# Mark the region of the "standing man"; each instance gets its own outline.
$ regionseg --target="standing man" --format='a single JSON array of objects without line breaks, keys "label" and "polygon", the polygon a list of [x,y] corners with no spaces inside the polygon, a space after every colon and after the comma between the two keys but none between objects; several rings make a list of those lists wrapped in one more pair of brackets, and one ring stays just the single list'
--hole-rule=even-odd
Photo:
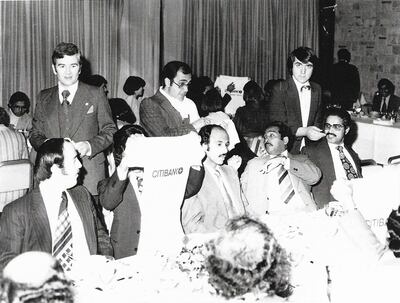
[{"label": "standing man", "polygon": [[203,182],[199,192],[192,197],[184,201],[181,212],[182,224],[185,233],[193,233],[198,232],[205,233],[214,232],[224,228],[229,219],[245,214],[245,204],[241,190],[237,170],[229,165],[223,165],[224,160],[228,151],[229,141],[229,137],[224,128],[218,125],[211,124],[205,126],[200,129],[199,134],[201,138],[201,144],[205,150],[206,156],[204,163],[205,173]]},{"label": "standing man", "polygon": [[199,116],[196,106],[193,101],[185,97],[192,78],[191,73],[191,69],[186,63],[178,61],[171,61],[165,65],[161,73],[161,81],[162,87],[160,87],[156,94],[149,98],[144,99],[140,105],[140,117],[141,125],[146,129],[150,136],[177,136],[184,135],[201,128],[204,124],[203,120]]},{"label": "standing man", "polygon": [[83,183],[93,195],[97,195],[97,183],[105,177],[105,157],[103,153],[111,144],[113,135],[116,131],[116,127],[113,121],[110,108],[103,88],[94,87],[78,81],[81,68],[81,54],[76,45],[62,42],[55,49],[52,56],[52,69],[58,80],[58,85],[40,92],[33,121],[33,128],[30,138],[31,145],[37,150],[48,138],[66,137],[72,140],[83,162],[84,171]]},{"label": "standing man", "polygon": [[281,122],[272,122],[267,127],[264,134],[265,146],[268,155],[264,157],[256,157],[249,161],[244,172],[241,177],[241,182],[242,188],[249,205],[249,212],[257,216],[261,216],[267,214],[289,214],[299,212],[308,212],[316,210],[316,206],[310,192],[311,186],[317,182],[321,176],[321,170],[304,155],[292,155],[288,151],[293,143],[293,136],[289,127]]},{"label": "standing man", "polygon": [[313,51],[307,47],[299,47],[290,54],[287,61],[287,66],[292,77],[290,79],[280,82],[273,87],[270,105],[270,121],[281,121],[289,126],[296,139],[290,152],[297,155],[300,151],[300,148],[306,144],[308,140],[316,141],[323,137],[324,133],[318,127],[322,119],[322,113],[321,90],[320,86],[316,83],[309,81],[313,72],[314,66],[317,62],[317,58]]},{"label": "standing man", "polygon": [[7,205],[4,209],[0,221],[0,270],[14,257],[26,251],[41,251],[50,253],[57,258],[65,270],[70,270],[76,260],[81,260],[90,255],[97,254],[112,255],[112,247],[107,233],[97,216],[90,194],[84,186],[76,186],[79,171],[82,166],[73,143],[66,139],[60,138],[52,138],[43,143],[39,149],[34,170],[35,177],[39,184],[33,191]]},{"label": "standing man", "polygon": [[359,73],[357,67],[349,63],[351,59],[351,53],[346,49],[340,49],[337,53],[338,58],[338,62],[333,65],[330,78],[330,87],[332,99],[332,103],[340,105],[347,110],[351,110],[354,104],[357,100],[359,96],[360,92],[360,80]]},{"label": "standing man", "polygon": [[351,118],[348,112],[344,109],[332,107],[326,111],[324,122],[324,129],[326,137],[314,144],[310,144],[301,151],[308,156],[322,171],[322,179],[312,187],[312,192],[318,208],[322,208],[330,202],[335,200],[330,191],[334,181],[338,179],[344,179],[346,180],[361,177],[361,162],[357,154],[348,146],[344,144],[345,135],[350,131]]}]

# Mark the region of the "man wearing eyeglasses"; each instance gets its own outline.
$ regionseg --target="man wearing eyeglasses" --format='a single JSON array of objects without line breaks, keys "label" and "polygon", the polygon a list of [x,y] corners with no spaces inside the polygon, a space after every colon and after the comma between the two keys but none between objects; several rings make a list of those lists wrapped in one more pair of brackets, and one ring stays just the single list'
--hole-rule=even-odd
[{"label": "man wearing eyeglasses", "polygon": [[318,208],[322,208],[331,201],[335,200],[331,194],[330,190],[334,180],[340,179],[347,180],[362,177],[361,172],[361,163],[357,154],[348,146],[344,144],[344,140],[350,129],[351,118],[348,112],[342,108],[332,107],[326,110],[324,122],[324,132],[326,137],[316,143],[308,145],[302,149],[302,153],[306,154],[322,171],[322,177],[320,181],[312,187],[312,192]]},{"label": "man wearing eyeglasses", "polygon": [[270,115],[270,121],[281,121],[289,126],[296,139],[290,152],[293,154],[298,154],[301,148],[310,140],[314,141],[318,140],[324,136],[323,131],[319,128],[322,117],[321,90],[320,86],[316,83],[309,81],[313,73],[313,70],[317,62],[317,58],[313,51],[307,47],[299,47],[290,54],[287,61],[287,66],[291,77],[288,79],[279,83],[273,87],[272,92],[269,115]]},{"label": "man wearing eyeglasses", "polygon": [[200,128],[205,124],[199,116],[196,106],[192,100],[185,97],[191,80],[191,69],[186,63],[178,61],[171,61],[165,65],[161,73],[161,86],[155,95],[142,101],[140,107],[140,123],[146,129],[150,136],[178,136],[183,135]]},{"label": "man wearing eyeglasses", "polygon": [[8,105],[9,109],[10,121],[10,125],[16,130],[22,132],[27,135],[32,128],[32,117],[29,115],[30,101],[27,95],[21,91],[17,91],[10,97]]}]

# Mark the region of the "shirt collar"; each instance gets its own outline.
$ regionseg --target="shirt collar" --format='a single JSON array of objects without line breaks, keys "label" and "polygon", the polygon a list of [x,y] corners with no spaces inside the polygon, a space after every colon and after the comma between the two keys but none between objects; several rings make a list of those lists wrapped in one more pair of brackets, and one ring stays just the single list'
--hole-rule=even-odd
[{"label": "shirt collar", "polygon": [[68,87],[63,86],[59,81],[58,84],[58,93],[60,102],[61,104],[63,100],[62,93],[64,90],[68,90],[70,93],[70,94],[67,98],[67,99],[70,103],[72,102],[75,95],[77,91],[79,82],[78,80],[76,83]]},{"label": "shirt collar", "polygon": [[304,83],[300,83],[300,82],[296,80],[294,76],[292,76],[292,80],[293,79],[295,84],[298,91],[300,92],[302,87],[306,85],[310,86],[310,82],[308,81]]}]

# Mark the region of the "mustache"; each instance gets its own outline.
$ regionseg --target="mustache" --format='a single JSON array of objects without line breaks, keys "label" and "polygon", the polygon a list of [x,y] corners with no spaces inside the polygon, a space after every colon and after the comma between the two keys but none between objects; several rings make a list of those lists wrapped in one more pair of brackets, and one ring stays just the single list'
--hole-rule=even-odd
[{"label": "mustache", "polygon": [[331,135],[335,137],[337,137],[337,135],[333,133],[328,132],[327,134],[326,132],[326,136]]}]

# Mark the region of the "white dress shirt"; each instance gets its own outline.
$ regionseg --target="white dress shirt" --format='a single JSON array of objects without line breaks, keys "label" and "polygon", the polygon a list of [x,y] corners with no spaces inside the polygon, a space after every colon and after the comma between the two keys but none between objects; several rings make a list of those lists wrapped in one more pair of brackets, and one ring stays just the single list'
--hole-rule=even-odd
[{"label": "white dress shirt", "polygon": [[64,90],[68,90],[70,94],[67,98],[67,99],[71,105],[77,91],[79,82],[78,80],[76,83],[68,87],[63,86],[59,81],[58,84],[58,92],[60,103],[62,104],[64,97],[63,99],[62,93]]},{"label": "white dress shirt", "polygon": [[[310,110],[311,98],[311,89],[302,89],[303,86],[310,86],[310,84],[308,81],[305,83],[301,83],[299,82],[293,77],[298,93],[300,101],[300,105],[302,121],[302,125],[303,127],[307,127],[308,126],[308,122]],[[301,142],[300,150],[305,144],[305,138],[303,138]]]}]

